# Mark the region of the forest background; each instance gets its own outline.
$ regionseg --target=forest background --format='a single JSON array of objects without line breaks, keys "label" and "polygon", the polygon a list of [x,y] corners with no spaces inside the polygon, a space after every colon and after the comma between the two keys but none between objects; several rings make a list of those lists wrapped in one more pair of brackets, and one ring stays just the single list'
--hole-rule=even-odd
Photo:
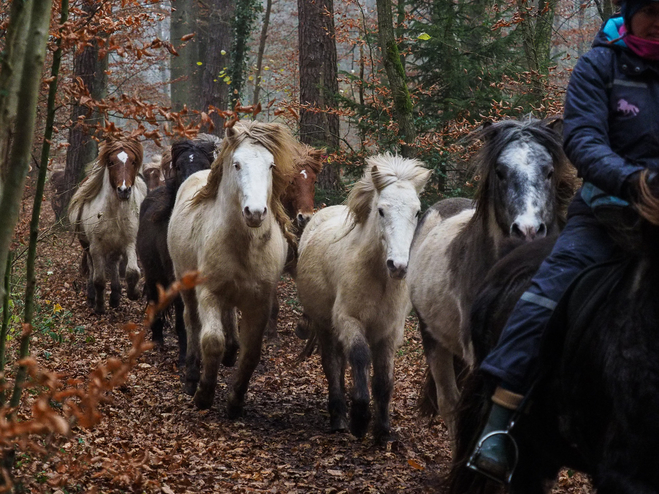
[{"label": "forest background", "polygon": [[[601,22],[614,12],[611,0],[296,0],[65,0],[0,0],[0,255],[0,292],[3,302],[0,342],[0,437],[6,486],[15,446],[42,448],[27,437],[69,432],[71,425],[92,426],[100,420],[99,407],[108,391],[122,385],[139,357],[149,346],[135,326],[128,326],[134,344],[124,360],[110,359],[93,372],[83,390],[76,380],[64,384],[29,358],[37,275],[35,271],[36,243],[49,233],[39,226],[46,178],[55,179],[51,205],[57,218],[62,219],[76,185],[83,178],[85,165],[96,157],[99,142],[110,137],[134,137],[144,141],[145,162],[155,160],[175,139],[205,132],[223,136],[225,125],[238,118],[282,122],[303,142],[326,150],[325,165],[317,186],[317,205],[340,202],[368,156],[386,150],[421,159],[434,171],[423,198],[426,205],[442,197],[471,195],[477,177],[471,177],[467,160],[477,145],[465,137],[485,121],[525,116],[547,117],[560,114],[567,80],[577,58],[586,51]],[[17,421],[15,415],[29,376],[32,415]],[[14,368],[5,372],[6,339],[15,339]],[[32,200],[31,221],[19,208]],[[10,275],[19,267],[22,274],[10,284]],[[62,306],[53,305],[53,322]],[[67,421],[59,413],[64,400]]]}]

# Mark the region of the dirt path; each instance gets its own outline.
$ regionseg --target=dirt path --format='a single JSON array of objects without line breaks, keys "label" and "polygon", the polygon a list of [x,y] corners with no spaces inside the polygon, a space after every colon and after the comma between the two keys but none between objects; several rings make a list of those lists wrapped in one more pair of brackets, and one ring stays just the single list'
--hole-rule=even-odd
[{"label": "dirt path", "polygon": [[[264,346],[263,358],[253,377],[247,397],[244,418],[232,422],[225,417],[225,398],[232,371],[222,367],[213,408],[198,412],[189,396],[183,394],[177,362],[177,347],[173,330],[166,333],[166,351],[151,350],[144,356],[125,387],[113,394],[111,404],[103,407],[105,417],[101,425],[90,431],[75,429],[69,438],[50,438],[51,452],[46,458],[30,453],[19,454],[16,480],[25,492],[166,492],[249,492],[300,493],[441,492],[440,479],[446,472],[450,457],[445,426],[438,420],[431,424],[416,415],[414,408],[423,375],[423,354],[415,321],[409,317],[404,345],[398,353],[391,421],[396,440],[381,448],[375,445],[370,435],[361,441],[347,434],[330,434],[326,406],[326,385],[318,354],[298,365],[295,358],[305,344],[293,334],[300,311],[293,282],[287,277],[280,282],[281,309],[279,326],[280,344]],[[129,321],[140,322],[145,303],[122,300],[122,306],[100,317],[93,314],[84,303],[84,281],[77,275],[81,249],[68,233],[58,232],[40,243],[37,269],[39,274],[38,313],[32,352],[42,365],[71,378],[84,378],[97,363],[128,350],[130,343],[121,325]],[[590,492],[583,477],[563,475],[555,492]],[[53,487],[48,482],[59,475],[67,480],[63,487]],[[43,222],[47,228],[53,221],[51,210],[46,204]]]}]

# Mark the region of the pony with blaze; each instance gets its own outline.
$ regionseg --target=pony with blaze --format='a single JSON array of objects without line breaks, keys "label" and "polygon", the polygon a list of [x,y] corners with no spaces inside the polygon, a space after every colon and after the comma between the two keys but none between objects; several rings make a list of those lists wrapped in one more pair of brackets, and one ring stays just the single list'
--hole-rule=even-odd
[{"label": "pony with blaze", "polygon": [[[170,173],[165,185],[149,192],[141,207],[137,243],[137,252],[144,270],[146,298],[149,303],[158,303],[158,285],[166,288],[175,280],[172,262],[167,246],[167,232],[169,221],[176,199],[176,194],[182,183],[193,173],[210,168],[213,161],[214,144],[206,140],[192,141],[187,139],[172,144],[170,153],[171,159]],[[179,295],[173,302],[175,314],[175,324],[179,347],[179,366],[184,365],[187,348],[187,340],[183,316],[183,302]],[[164,314],[158,314],[151,327],[154,342],[161,347],[164,343],[163,333],[164,323]]]},{"label": "pony with blaze", "polygon": [[[640,202],[637,207],[641,217],[635,227],[620,229],[620,224],[634,225],[617,220],[609,225],[624,252],[620,259],[589,268],[577,278],[560,301],[547,328],[540,355],[540,376],[534,387],[531,401],[519,415],[510,431],[518,449],[518,462],[509,486],[510,493],[547,493],[563,466],[589,473],[598,494],[659,493],[659,471],[657,467],[657,447],[659,440],[659,340],[656,336],[659,311],[659,187],[649,187],[643,178]],[[555,238],[520,246],[501,259],[488,274],[474,302],[471,318],[477,362],[481,362],[495,344],[512,310],[553,245]],[[458,410],[456,453],[449,480],[451,494],[501,492],[503,488],[466,467],[469,457],[487,417],[495,384],[479,369],[467,377]]]},{"label": "pony with blaze", "polygon": [[242,312],[239,340],[240,352],[236,376],[228,398],[227,409],[230,419],[241,415],[250,378],[260,359],[263,334],[270,315],[277,285],[285,263],[288,249],[287,242],[295,243],[295,237],[289,232],[290,222],[279,199],[295,174],[294,154],[295,140],[286,128],[277,124],[254,122],[239,122],[227,129],[222,149],[211,170],[194,173],[179,189],[168,232],[168,246],[177,278],[187,271],[199,270],[206,279],[204,283],[182,293],[185,306],[185,321],[188,334],[188,352],[186,360],[186,393],[193,394],[196,406],[204,410],[212,406],[220,360],[226,365],[234,365],[237,350],[236,309]]},{"label": "pony with blaze", "polygon": [[560,130],[554,130],[561,120],[545,121],[526,119],[522,121],[507,120],[489,125],[475,135],[484,143],[475,159],[477,175],[481,176],[476,194],[476,209],[468,208],[464,201],[444,205],[442,200],[425,214],[417,230],[411,252],[408,280],[413,305],[418,315],[424,350],[429,369],[420,404],[422,413],[429,415],[440,412],[451,435],[455,435],[452,414],[459,397],[453,357],[469,366],[474,364],[469,312],[473,299],[487,272],[500,256],[504,245],[511,237],[529,241],[557,232],[565,224],[565,212],[574,188],[574,172],[562,149]]},{"label": "pony with blaze", "polygon": [[390,432],[389,406],[393,390],[394,354],[402,342],[405,319],[411,308],[405,276],[407,271],[410,247],[420,210],[419,194],[432,173],[418,161],[385,154],[369,158],[363,178],[351,189],[346,206],[334,206],[323,209],[314,216],[302,234],[296,280],[300,301],[320,346],[323,369],[328,380],[330,425],[332,431],[344,431],[349,427],[346,419],[345,376],[346,360],[351,364],[353,379],[352,403],[350,413],[350,430],[357,437],[364,437],[370,421],[369,368],[373,365],[372,387],[375,406],[374,434],[378,440],[386,437]]},{"label": "pony with blaze", "polygon": [[135,247],[140,206],[146,195],[147,189],[145,182],[138,174],[143,160],[143,148],[139,142],[132,140],[110,140],[101,144],[99,155],[89,168],[86,179],[80,184],[69,205],[68,218],[83,248],[83,269],[86,265],[89,274],[87,290],[87,301],[99,315],[105,312],[104,296],[106,280],[106,271],[110,271],[111,279],[110,307],[118,307],[121,297],[120,262],[126,261],[127,297],[133,301],[140,297],[136,287],[140,276]]}]

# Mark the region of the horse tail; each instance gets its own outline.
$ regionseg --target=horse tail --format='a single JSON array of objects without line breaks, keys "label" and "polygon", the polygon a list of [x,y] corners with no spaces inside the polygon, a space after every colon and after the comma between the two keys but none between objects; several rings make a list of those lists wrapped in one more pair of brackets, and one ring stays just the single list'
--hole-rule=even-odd
[{"label": "horse tail", "polygon": [[318,346],[318,340],[316,331],[313,328],[310,317],[305,313],[298,321],[295,332],[300,339],[306,339],[307,341],[303,350],[301,351],[296,360],[299,363],[310,357],[316,350]]},{"label": "horse tail", "polygon": [[485,425],[491,404],[490,398],[495,385],[487,380],[485,374],[479,371],[473,371],[464,381],[464,388],[457,406],[455,415],[456,427],[455,449],[450,471],[443,481],[445,487],[444,491],[450,494],[491,494],[503,492],[503,488],[467,467],[467,463],[480,433]]}]

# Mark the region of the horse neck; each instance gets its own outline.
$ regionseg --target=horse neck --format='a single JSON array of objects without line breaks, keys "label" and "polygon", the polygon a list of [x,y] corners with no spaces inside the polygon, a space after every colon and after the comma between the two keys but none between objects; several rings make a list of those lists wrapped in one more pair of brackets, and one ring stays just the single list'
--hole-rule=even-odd
[{"label": "horse neck", "polygon": [[354,248],[359,253],[358,255],[364,266],[368,267],[376,275],[380,274],[388,278],[385,260],[386,253],[381,241],[377,218],[377,210],[374,208],[366,221],[362,224],[356,226],[352,233],[356,239]]}]

